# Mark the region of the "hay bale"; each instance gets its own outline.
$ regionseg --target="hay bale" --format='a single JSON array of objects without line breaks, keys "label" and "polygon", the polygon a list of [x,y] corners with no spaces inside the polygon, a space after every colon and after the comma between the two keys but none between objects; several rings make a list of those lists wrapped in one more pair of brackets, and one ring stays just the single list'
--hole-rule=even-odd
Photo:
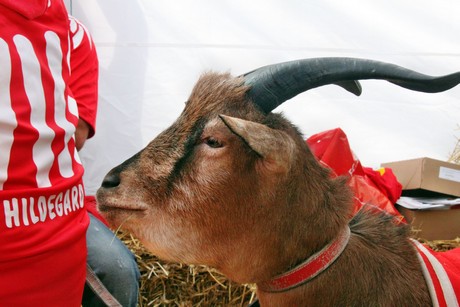
[{"label": "hay bale", "polygon": [[182,264],[164,262],[146,250],[140,242],[127,233],[119,232],[116,234],[128,247],[136,256],[141,275],[139,307],[153,306],[246,306],[254,300],[255,296],[255,285],[240,285],[230,281],[216,270],[203,266],[190,266]]},{"label": "hay bale", "polygon": [[418,240],[421,242],[427,245],[431,248],[436,251],[447,251],[456,248],[460,247],[460,237],[457,238],[452,240],[432,240],[434,241]]},{"label": "hay bale", "polygon": [[[216,270],[203,266],[191,266],[175,263],[164,262],[146,250],[140,242],[128,233],[118,232],[117,235],[128,247],[136,256],[141,274],[140,289],[139,307],[154,306],[246,306],[255,300],[255,285],[240,285],[230,281]],[[460,246],[460,238],[453,240],[420,241],[437,251],[446,251]]]},{"label": "hay bale", "polygon": [[[448,163],[449,162],[457,164],[460,164],[460,138],[457,138],[457,140],[454,146],[454,148],[450,155],[448,159]],[[460,130],[460,124],[458,127],[458,130]]]}]

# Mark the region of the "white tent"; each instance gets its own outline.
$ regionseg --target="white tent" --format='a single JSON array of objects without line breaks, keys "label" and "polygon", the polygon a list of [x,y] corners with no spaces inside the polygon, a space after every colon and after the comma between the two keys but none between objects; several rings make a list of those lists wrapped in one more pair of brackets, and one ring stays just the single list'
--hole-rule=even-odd
[{"label": "white tent", "polygon": [[[229,71],[236,76],[261,66],[300,58],[338,56],[367,58],[394,63],[426,74],[439,75],[460,71],[460,2],[455,0],[427,1],[394,0],[378,1],[354,0],[343,1],[337,0],[310,1],[300,0],[220,0],[175,0],[67,0],[69,11],[83,22],[93,35],[100,59],[100,94],[96,136],[88,141],[82,152],[82,158],[86,167],[85,182],[89,194],[94,194],[108,170],[137,152],[161,131],[170,125],[181,111],[198,76],[205,70]],[[428,94],[409,91],[384,81],[363,81],[363,93],[359,98],[335,86],[327,86],[301,94],[278,108],[299,127],[306,137],[325,130],[340,127],[347,133],[352,149],[365,166],[378,167],[380,163],[426,156],[446,161],[460,133],[460,86],[444,93]]]}]

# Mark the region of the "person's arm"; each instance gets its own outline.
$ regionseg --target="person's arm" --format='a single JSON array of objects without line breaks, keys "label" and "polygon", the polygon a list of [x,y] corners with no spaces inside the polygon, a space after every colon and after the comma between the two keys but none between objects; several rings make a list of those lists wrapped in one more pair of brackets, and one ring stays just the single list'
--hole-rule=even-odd
[{"label": "person's arm", "polygon": [[80,150],[87,139],[92,137],[95,133],[98,98],[98,59],[94,43],[90,35],[84,26],[75,18],[69,16],[70,28],[71,32],[72,48],[70,58],[70,65],[71,69],[69,86],[73,96],[77,103],[79,115],[79,120],[75,136],[76,148]]},{"label": "person's arm", "polygon": [[81,149],[88,138],[89,134],[90,134],[91,128],[89,124],[87,122],[80,118],[78,122],[78,123],[75,134],[75,145],[78,152]]}]

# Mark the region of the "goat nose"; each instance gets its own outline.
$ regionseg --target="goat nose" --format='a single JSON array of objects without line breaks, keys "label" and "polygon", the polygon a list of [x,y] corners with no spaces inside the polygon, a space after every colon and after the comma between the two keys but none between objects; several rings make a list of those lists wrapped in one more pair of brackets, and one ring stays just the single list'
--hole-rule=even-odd
[{"label": "goat nose", "polygon": [[108,173],[104,178],[101,187],[106,189],[110,188],[114,188],[119,186],[121,182],[121,178],[120,174],[131,165],[136,162],[139,156],[140,152],[139,152],[121,164],[115,167],[111,170]]},{"label": "goat nose", "polygon": [[102,184],[100,185],[104,188],[113,188],[118,186],[119,185],[121,180],[120,179],[119,173],[115,172],[109,172],[104,178]]}]

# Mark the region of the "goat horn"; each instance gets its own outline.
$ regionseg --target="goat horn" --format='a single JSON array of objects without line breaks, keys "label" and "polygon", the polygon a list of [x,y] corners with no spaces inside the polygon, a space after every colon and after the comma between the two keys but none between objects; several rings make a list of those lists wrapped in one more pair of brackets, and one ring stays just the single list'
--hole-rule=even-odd
[{"label": "goat horn", "polygon": [[242,75],[245,85],[250,87],[248,95],[264,112],[268,113],[284,102],[307,90],[329,84],[336,84],[357,95],[361,95],[361,87],[357,80],[366,79],[382,79],[411,90],[432,93],[445,91],[460,83],[460,72],[438,77],[426,75],[392,64],[371,60],[352,58],[311,58],[281,63],[262,67]]}]

